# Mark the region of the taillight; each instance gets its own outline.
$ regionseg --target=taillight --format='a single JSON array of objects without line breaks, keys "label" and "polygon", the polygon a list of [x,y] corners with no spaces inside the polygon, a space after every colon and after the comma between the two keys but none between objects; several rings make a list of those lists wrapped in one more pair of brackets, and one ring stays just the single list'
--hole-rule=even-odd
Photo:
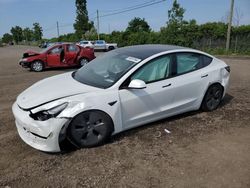
[{"label": "taillight", "polygon": [[230,66],[228,66],[224,68],[228,71],[227,72],[231,73],[230,72]]}]

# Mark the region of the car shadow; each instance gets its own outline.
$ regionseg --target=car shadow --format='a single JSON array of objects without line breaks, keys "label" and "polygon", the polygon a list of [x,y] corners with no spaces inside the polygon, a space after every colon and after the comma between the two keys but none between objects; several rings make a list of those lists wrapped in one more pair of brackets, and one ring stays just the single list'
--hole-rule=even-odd
[{"label": "car shadow", "polygon": [[71,67],[58,67],[48,68],[44,69],[43,73],[44,71],[48,72],[47,71],[49,72],[50,71],[64,71],[62,72],[68,71],[66,72],[77,70],[81,67],[78,66],[75,66]]},{"label": "car shadow", "polygon": [[221,102],[221,103],[218,107],[218,109],[223,108],[221,107],[225,106],[231,102],[234,98],[233,96],[227,93],[226,94]]},{"label": "car shadow", "polygon": [[[118,141],[122,140],[125,137],[129,137],[135,134],[136,133],[146,129],[153,126],[158,126],[156,125],[162,124],[167,121],[170,122],[172,122],[181,119],[199,114],[204,112],[200,109],[199,110],[193,111],[188,112],[180,114],[166,118],[156,121],[131,129],[128,130],[117,134],[113,136],[112,137],[107,144],[111,144]],[[216,110],[221,108],[227,105],[232,101],[234,97],[232,95],[228,94],[227,93]]]}]

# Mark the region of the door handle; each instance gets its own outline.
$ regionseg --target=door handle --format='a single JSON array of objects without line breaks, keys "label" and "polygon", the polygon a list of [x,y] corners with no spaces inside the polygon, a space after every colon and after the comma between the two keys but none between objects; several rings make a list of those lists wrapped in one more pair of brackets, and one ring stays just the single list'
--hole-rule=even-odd
[{"label": "door handle", "polygon": [[171,86],[171,83],[168,84],[163,86],[161,87],[164,88]]},{"label": "door handle", "polygon": [[201,78],[204,78],[208,76],[208,74],[204,75],[202,75]]}]

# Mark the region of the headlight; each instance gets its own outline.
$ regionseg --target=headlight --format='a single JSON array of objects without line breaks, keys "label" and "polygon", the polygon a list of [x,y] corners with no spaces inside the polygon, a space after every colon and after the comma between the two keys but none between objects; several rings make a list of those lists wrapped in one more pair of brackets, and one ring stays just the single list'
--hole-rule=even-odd
[{"label": "headlight", "polygon": [[47,110],[40,111],[36,113],[31,113],[30,116],[31,117],[35,120],[43,121],[47,120],[51,118],[53,118],[60,114],[68,105],[68,102],[64,102],[66,103],[63,103],[59,105],[54,107]]}]

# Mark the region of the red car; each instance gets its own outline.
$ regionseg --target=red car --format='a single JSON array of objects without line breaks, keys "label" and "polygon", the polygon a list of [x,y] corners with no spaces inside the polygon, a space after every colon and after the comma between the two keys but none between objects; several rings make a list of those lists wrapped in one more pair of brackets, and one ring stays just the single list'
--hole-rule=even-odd
[{"label": "red car", "polygon": [[57,44],[49,47],[41,51],[40,53],[32,51],[27,51],[23,54],[23,58],[21,59],[19,63],[22,67],[26,68],[30,68],[33,71],[38,72],[42,71],[46,68],[59,67],[65,67],[82,66],[84,65],[95,58],[94,51],[92,48],[84,48],[78,45],[67,43],[63,43],[61,44]]}]

